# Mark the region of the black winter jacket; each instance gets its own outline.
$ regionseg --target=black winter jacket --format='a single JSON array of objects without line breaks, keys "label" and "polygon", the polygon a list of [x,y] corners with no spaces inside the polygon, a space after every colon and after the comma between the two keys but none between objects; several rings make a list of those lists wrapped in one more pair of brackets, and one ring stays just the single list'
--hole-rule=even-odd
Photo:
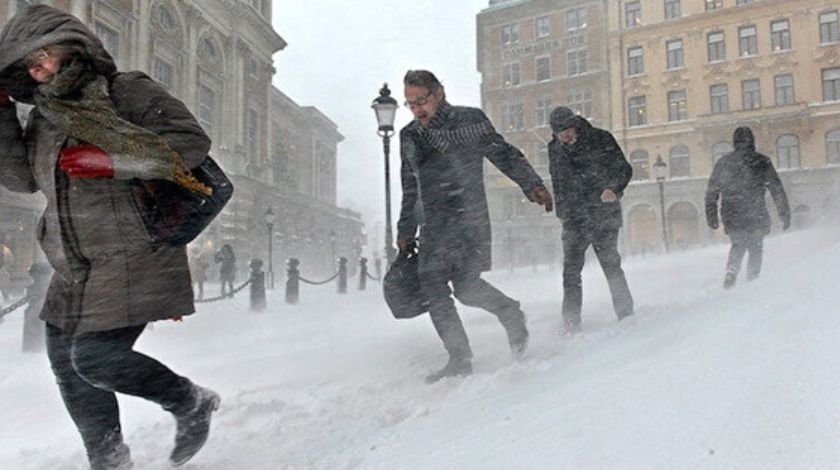
[{"label": "black winter jacket", "polygon": [[753,136],[747,129],[744,133],[743,140],[734,142],[735,150],[722,157],[715,165],[709,181],[705,198],[705,209],[708,225],[715,229],[718,224],[718,201],[720,201],[720,213],[726,233],[742,231],[759,231],[765,234],[770,232],[770,219],[765,199],[766,189],[770,191],[782,221],[785,226],[790,224],[790,209],[785,191],[770,158],[756,151]]},{"label": "black winter jacket", "polygon": [[601,202],[601,194],[606,189],[612,190],[620,200],[632,176],[632,168],[625,158],[618,144],[608,131],[595,128],[584,118],[577,117],[578,138],[575,144],[570,145],[560,142],[556,137],[548,144],[549,148],[550,169],[557,217],[563,222],[564,228],[572,228],[576,230],[600,230],[619,229],[622,224],[622,213],[619,200],[609,203]]},{"label": "black winter jacket", "polygon": [[516,183],[526,195],[544,183],[520,151],[508,143],[495,130],[483,111],[476,108],[452,106],[442,101],[429,125],[424,127],[414,120],[400,131],[402,167],[401,172],[403,196],[398,227],[398,239],[412,239],[420,225],[420,271],[446,269],[453,264],[464,270],[485,271],[491,269],[491,230],[484,184],[483,166],[485,157]]}]

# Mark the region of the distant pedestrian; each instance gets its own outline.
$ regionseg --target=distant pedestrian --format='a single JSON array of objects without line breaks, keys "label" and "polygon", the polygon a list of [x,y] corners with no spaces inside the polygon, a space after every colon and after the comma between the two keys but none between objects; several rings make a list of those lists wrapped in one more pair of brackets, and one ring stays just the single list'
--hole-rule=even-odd
[{"label": "distant pedestrian", "polygon": [[485,309],[496,316],[506,331],[510,348],[516,357],[524,353],[529,336],[520,303],[510,298],[481,278],[481,273],[491,268],[491,228],[484,184],[484,169],[487,159],[515,183],[529,200],[552,210],[552,199],[540,178],[520,150],[505,141],[481,109],[451,105],[446,99],[444,87],[430,71],[412,69],[404,77],[406,105],[416,118],[400,131],[403,195],[398,228],[398,247],[403,254],[413,251],[419,227],[419,254],[420,288],[428,299],[432,322],[449,355],[449,360],[443,368],[429,375],[426,380],[431,383],[446,377],[470,374],[472,353],[466,333],[455,306],[452,295],[464,304]]},{"label": "distant pedestrian", "polygon": [[233,297],[234,284],[236,276],[236,257],[230,244],[225,244],[215,253],[215,262],[220,265],[221,296],[225,296],[226,292],[229,297]]},{"label": "distant pedestrian", "polygon": [[190,257],[189,262],[191,277],[193,283],[198,292],[196,299],[203,299],[203,289],[204,283],[207,279],[207,269],[209,268],[209,264],[205,259],[203,251],[198,248],[192,248],[190,252]]},{"label": "distant pedestrian", "polygon": [[552,178],[557,217],[561,220],[563,226],[562,237],[564,258],[563,263],[563,294],[562,313],[566,333],[575,334],[581,330],[582,289],[581,275],[587,248],[592,246],[608,282],[615,313],[619,320],[633,314],[634,305],[621,264],[621,258],[617,248],[619,230],[622,225],[621,197],[631,178],[632,169],[615,139],[608,131],[595,128],[584,118],[576,115],[568,107],[557,107],[549,114],[553,137],[549,145],[550,173]]},{"label": "distant pedestrian", "polygon": [[791,212],[785,191],[770,158],[756,151],[753,133],[749,127],[738,127],[733,134],[733,151],[723,156],[715,165],[708,183],[705,199],[705,209],[708,227],[716,230],[719,225],[719,213],[731,242],[724,281],[724,288],[734,287],[745,253],[749,252],[747,271],[747,280],[756,279],[760,274],[763,256],[763,238],[770,232],[771,222],[764,195],[769,189],[785,231],[791,226]]},{"label": "distant pedestrian", "polygon": [[[133,198],[139,180],[165,179],[194,190],[189,169],[199,167],[210,148],[210,140],[185,105],[142,72],[121,73],[98,37],[73,15],[43,4],[20,9],[0,33],[0,167],[0,183],[14,191],[26,193],[42,192],[46,202],[37,237],[54,271],[40,316],[45,322],[48,357],[65,405],[82,438],[92,470],[132,468],[129,447],[124,443],[116,393],[145,398],[172,413],[176,421],[175,444],[169,459],[173,465],[181,465],[195,455],[207,440],[212,413],[219,407],[219,395],[181,376],[151,357],[134,350],[134,344],[150,322],[193,314],[194,308],[185,247],[152,242]],[[17,102],[35,104],[24,133],[9,96]]]},{"label": "distant pedestrian", "polygon": [[11,277],[12,267],[14,264],[14,256],[11,250],[7,245],[5,241],[5,235],[0,238],[0,292],[4,301],[8,301],[11,297],[11,291],[12,283]]}]

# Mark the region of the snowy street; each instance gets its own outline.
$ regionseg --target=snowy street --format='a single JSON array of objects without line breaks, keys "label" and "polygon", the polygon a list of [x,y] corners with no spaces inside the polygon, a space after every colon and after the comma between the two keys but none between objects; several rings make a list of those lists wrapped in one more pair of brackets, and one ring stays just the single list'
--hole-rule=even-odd
[{"label": "snowy street", "polygon": [[[281,283],[269,295],[267,312],[249,313],[247,290],[233,300],[199,305],[198,312],[181,323],[160,321],[142,336],[136,348],[221,394],[222,404],[206,447],[184,469],[322,469],[695,468],[832,468],[840,461],[840,347],[836,337],[840,329],[840,244],[835,227],[777,234],[765,239],[765,262],[761,278],[726,292],[721,286],[728,244],[644,258],[626,258],[624,266],[636,303],[636,316],[620,323],[615,321],[604,277],[595,259],[588,259],[584,272],[583,334],[575,337],[560,336],[561,271],[490,272],[484,277],[522,303],[531,333],[530,348],[521,363],[512,360],[502,328],[491,314],[459,306],[475,355],[473,376],[426,385],[423,376],[444,364],[447,357],[427,316],[399,321],[392,319],[376,282],[360,293],[353,278],[347,295],[337,296],[334,285],[319,287],[302,286],[299,306],[285,305]],[[20,353],[22,318],[18,310],[0,325],[0,469],[87,469],[81,441],[64,409],[45,355]],[[138,469],[166,469],[175,428],[172,417],[149,402],[120,395],[125,436]],[[219,285],[209,285],[207,293],[214,296]]]}]

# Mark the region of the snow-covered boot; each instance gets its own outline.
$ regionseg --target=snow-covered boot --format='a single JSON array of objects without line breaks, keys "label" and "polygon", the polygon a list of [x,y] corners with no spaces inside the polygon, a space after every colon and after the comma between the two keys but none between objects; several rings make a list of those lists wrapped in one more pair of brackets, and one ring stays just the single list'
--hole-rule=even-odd
[{"label": "snow-covered boot", "polygon": [[121,441],[114,448],[107,452],[89,457],[91,470],[130,470],[134,468],[133,462],[131,458],[129,447]]},{"label": "snow-covered boot", "polygon": [[728,270],[725,275],[723,286],[726,289],[731,289],[735,285],[737,276],[737,271]]},{"label": "snow-covered boot", "polygon": [[220,402],[220,398],[218,394],[210,390],[194,385],[193,392],[194,405],[188,410],[182,413],[175,413],[177,427],[175,439],[175,446],[170,456],[170,461],[173,466],[180,466],[187,462],[200,450],[207,440],[209,433],[212,413],[218,409]]},{"label": "snow-covered boot", "polygon": [[466,376],[472,374],[472,368],[470,359],[466,358],[462,359],[450,358],[446,365],[438,371],[429,375],[425,378],[426,383],[431,384],[437,382],[442,379],[447,377],[462,376]]}]

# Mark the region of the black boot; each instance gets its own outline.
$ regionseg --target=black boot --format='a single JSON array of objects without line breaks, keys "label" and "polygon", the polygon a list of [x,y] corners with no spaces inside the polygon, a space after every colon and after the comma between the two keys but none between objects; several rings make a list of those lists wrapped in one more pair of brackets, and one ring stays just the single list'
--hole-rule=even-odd
[{"label": "black boot", "polygon": [[175,441],[175,446],[170,456],[170,461],[174,467],[182,465],[192,458],[202,447],[208,438],[212,413],[218,409],[220,402],[220,396],[213,391],[194,385],[193,396],[194,405],[188,410],[182,413],[175,413],[177,427]]},{"label": "black boot", "polygon": [[134,467],[129,448],[123,441],[121,432],[117,430],[108,435],[102,443],[96,450],[88,452],[88,456],[91,470],[129,470]]},{"label": "black boot", "polygon": [[730,289],[735,285],[737,276],[737,271],[728,270],[726,273],[724,282],[723,287],[726,289]]},{"label": "black boot", "polygon": [[450,358],[446,365],[440,370],[427,376],[425,380],[429,384],[437,382],[442,379],[447,377],[462,376],[467,376],[472,374],[472,368],[470,359],[466,358],[460,359]]}]

